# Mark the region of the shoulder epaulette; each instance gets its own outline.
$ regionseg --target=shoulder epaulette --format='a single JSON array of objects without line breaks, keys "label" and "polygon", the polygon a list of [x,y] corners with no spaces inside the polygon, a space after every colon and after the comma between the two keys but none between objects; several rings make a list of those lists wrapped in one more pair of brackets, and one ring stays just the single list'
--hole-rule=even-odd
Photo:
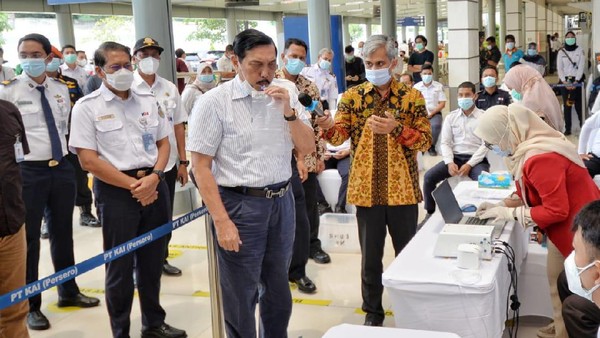
[{"label": "shoulder epaulette", "polygon": [[18,79],[16,78],[11,78],[13,79],[5,80],[1,82],[0,83],[1,84],[7,86],[5,85],[9,85],[13,83]]}]

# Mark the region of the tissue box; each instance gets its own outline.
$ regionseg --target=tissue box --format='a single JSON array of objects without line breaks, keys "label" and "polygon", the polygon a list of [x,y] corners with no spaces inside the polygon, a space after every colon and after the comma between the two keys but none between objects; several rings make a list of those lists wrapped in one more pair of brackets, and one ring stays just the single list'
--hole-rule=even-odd
[{"label": "tissue box", "polygon": [[506,172],[498,172],[492,173],[482,172],[478,178],[478,186],[481,188],[505,189],[509,189],[511,185],[511,177],[510,173]]}]

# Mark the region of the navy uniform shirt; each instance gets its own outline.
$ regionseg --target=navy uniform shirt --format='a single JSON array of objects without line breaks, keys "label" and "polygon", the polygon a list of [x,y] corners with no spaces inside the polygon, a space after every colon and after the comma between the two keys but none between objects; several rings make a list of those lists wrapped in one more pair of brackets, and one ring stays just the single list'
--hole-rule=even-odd
[{"label": "navy uniform shirt", "polygon": [[21,143],[25,154],[29,153],[29,149],[21,114],[15,105],[5,100],[0,100],[0,130],[0,237],[12,235],[18,232],[25,220],[25,207],[22,197],[22,181],[20,167],[16,162],[14,146],[18,139]]},{"label": "navy uniform shirt", "polygon": [[509,93],[501,89],[497,88],[494,93],[490,94],[485,90],[483,90],[478,93],[478,97],[476,103],[477,108],[482,110],[486,110],[491,107],[497,105],[503,105],[508,106],[511,102],[511,97]]}]

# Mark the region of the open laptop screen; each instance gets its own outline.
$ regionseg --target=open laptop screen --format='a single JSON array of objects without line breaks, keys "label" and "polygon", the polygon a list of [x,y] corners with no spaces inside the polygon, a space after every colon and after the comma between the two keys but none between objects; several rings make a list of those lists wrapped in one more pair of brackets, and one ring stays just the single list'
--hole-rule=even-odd
[{"label": "open laptop screen", "polygon": [[446,178],[432,193],[432,194],[441,213],[446,224],[458,224],[462,218],[463,214],[449,184]]}]

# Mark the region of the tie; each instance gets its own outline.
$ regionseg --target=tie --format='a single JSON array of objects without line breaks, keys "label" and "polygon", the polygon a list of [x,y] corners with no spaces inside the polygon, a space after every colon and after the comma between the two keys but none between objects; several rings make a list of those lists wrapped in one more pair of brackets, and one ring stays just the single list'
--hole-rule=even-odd
[{"label": "tie", "polygon": [[61,141],[52,111],[48,101],[45,95],[45,90],[44,86],[37,86],[36,88],[41,94],[41,101],[45,119],[48,129],[49,133],[52,152],[52,160],[60,161],[63,156],[62,149]]}]

